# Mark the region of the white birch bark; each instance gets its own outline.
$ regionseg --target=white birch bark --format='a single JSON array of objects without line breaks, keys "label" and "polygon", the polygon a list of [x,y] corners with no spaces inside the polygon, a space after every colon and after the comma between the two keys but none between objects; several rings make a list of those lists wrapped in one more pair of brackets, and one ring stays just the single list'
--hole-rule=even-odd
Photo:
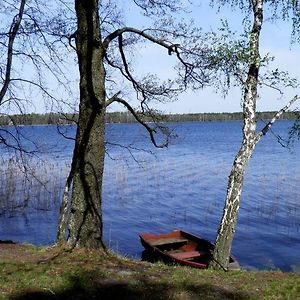
[{"label": "white birch bark", "polygon": [[232,243],[236,228],[237,221],[245,172],[248,163],[256,145],[260,138],[256,131],[256,106],[257,96],[258,76],[260,64],[259,45],[259,39],[263,18],[263,0],[252,0],[252,4],[254,19],[250,39],[250,61],[247,79],[245,85],[243,105],[244,124],[243,129],[243,140],[239,152],[235,158],[228,182],[227,193],[224,209],[217,236],[213,256],[210,267],[217,268],[228,269]]},{"label": "white birch bark", "polygon": [[243,140],[239,151],[235,158],[230,174],[228,182],[226,199],[223,211],[223,215],[220,224],[217,236],[212,260],[210,264],[212,268],[228,270],[233,238],[235,233],[240,205],[245,172],[249,161],[257,144],[261,139],[270,129],[274,123],[284,112],[288,110],[291,105],[300,98],[298,95],[290,100],[286,106],[276,113],[272,119],[260,132],[256,132],[256,107],[257,97],[258,77],[260,64],[259,45],[259,40],[263,19],[263,0],[252,0],[253,15],[254,15],[253,25],[250,37],[250,46],[251,50],[250,61],[247,79],[245,85],[243,107],[244,122],[243,131]]},{"label": "white birch bark", "polygon": [[66,182],[63,194],[62,201],[60,208],[60,212],[58,225],[57,232],[57,238],[56,243],[60,244],[65,242],[67,237],[66,238],[67,233],[68,225],[67,227],[69,216],[70,202],[69,197],[70,199],[70,190],[71,184],[73,180],[73,177],[72,170]]}]

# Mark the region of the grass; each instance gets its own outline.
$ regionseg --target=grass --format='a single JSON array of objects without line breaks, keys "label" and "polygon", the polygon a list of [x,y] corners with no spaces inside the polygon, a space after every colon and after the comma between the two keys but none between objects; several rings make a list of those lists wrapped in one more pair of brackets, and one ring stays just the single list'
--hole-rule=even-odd
[{"label": "grass", "polygon": [[37,248],[27,245],[2,245],[0,247],[0,299],[7,299],[116,299],[300,299],[300,274],[276,272],[257,272],[241,271],[225,273],[221,271],[201,270],[177,266],[167,266],[161,263],[152,264],[144,262],[134,261],[109,254],[83,249],[78,249],[68,252],[61,248]]}]

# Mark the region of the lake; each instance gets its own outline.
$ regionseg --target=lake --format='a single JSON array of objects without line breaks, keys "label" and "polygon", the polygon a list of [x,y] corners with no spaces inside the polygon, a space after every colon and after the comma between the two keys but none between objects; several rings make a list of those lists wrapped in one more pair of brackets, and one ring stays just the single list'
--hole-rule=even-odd
[{"label": "lake", "polygon": [[[140,260],[142,249],[138,236],[141,232],[165,232],[177,228],[181,228],[208,239],[214,241],[221,216],[226,193],[227,181],[232,163],[240,144],[242,123],[238,121],[226,122],[178,123],[169,125],[176,135],[167,149],[155,149],[150,143],[145,131],[138,124],[107,124],[107,151],[103,192],[104,239],[109,248],[117,253]],[[279,121],[274,127],[273,132],[264,137],[257,147],[247,169],[237,230],[233,245],[233,253],[244,269],[280,269],[284,271],[300,271],[300,266],[300,170],[299,141],[295,142],[291,149],[284,148],[277,141],[276,134],[287,139],[289,127],[293,124],[288,121]],[[2,156],[1,170],[2,176],[0,188],[0,240],[11,239],[17,242],[27,242],[39,245],[51,245],[55,240],[59,203],[73,148],[73,142],[59,135],[55,126],[26,126],[21,128],[22,135],[29,137],[39,146],[39,156],[30,158],[33,174],[40,181],[25,181],[22,172],[14,170],[17,163],[10,158],[10,154],[4,149],[0,149]],[[76,129],[72,126],[60,127],[68,136],[73,137]],[[35,145],[24,139],[24,143],[31,149]],[[21,204],[26,202],[26,208]]]}]

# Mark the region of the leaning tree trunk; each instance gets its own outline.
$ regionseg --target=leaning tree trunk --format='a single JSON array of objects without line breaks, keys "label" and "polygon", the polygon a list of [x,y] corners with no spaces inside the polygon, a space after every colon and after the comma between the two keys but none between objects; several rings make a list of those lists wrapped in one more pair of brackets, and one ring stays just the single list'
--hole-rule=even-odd
[{"label": "leaning tree trunk", "polygon": [[79,65],[80,77],[80,102],[78,126],[76,136],[75,148],[73,156],[72,179],[72,184],[71,199],[68,224],[68,243],[73,246],[95,248],[104,247],[102,240],[101,190],[104,165],[105,147],[104,143],[105,127],[105,71],[103,63],[104,51],[101,42],[98,8],[98,0],[92,0],[88,1],[80,0],[75,1],[77,20],[76,47]]},{"label": "leaning tree trunk", "polygon": [[248,163],[254,150],[255,146],[259,139],[257,138],[252,141],[245,139],[234,161],[230,174],[228,183],[227,194],[223,214],[218,233],[215,245],[215,249],[213,255],[213,259],[210,265],[210,267],[217,269],[221,268],[227,271],[229,262],[229,257],[231,253],[231,247],[236,227],[241,198],[242,189],[244,180],[245,171]]},{"label": "leaning tree trunk", "polygon": [[227,193],[223,214],[219,228],[212,260],[209,267],[216,268],[228,269],[229,260],[233,238],[235,233],[240,204],[245,172],[248,163],[255,147],[262,135],[256,132],[256,106],[257,96],[258,76],[260,63],[259,46],[259,39],[263,18],[263,0],[252,0],[254,18],[253,25],[250,37],[250,62],[247,80],[245,84],[243,107],[244,124],[243,129],[243,141],[239,151],[234,161],[228,182]]}]

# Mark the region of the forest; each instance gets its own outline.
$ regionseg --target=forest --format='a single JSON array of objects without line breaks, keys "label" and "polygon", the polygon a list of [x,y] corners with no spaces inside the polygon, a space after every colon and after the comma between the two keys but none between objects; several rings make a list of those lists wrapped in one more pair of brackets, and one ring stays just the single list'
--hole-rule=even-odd
[{"label": "forest", "polygon": [[[31,113],[33,114],[4,115],[0,115],[0,126],[26,125],[70,125],[75,124],[78,120],[78,114],[55,113],[39,114]],[[161,114],[160,117],[163,122],[198,122],[221,121],[230,121],[243,120],[243,112],[236,112],[234,113],[201,113],[179,114]],[[108,112],[106,115],[106,123],[135,123],[138,121],[128,112]],[[279,119],[284,120],[299,120],[299,111],[287,111],[281,115]],[[272,111],[268,112],[257,112],[257,120],[268,121],[273,117],[276,112]],[[145,121],[151,122],[151,117],[145,117]]]}]

